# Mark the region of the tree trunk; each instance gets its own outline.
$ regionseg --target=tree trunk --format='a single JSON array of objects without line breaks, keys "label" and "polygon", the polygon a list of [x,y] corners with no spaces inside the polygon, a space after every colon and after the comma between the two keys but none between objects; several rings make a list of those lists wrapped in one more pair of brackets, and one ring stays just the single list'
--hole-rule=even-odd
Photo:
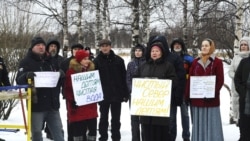
[{"label": "tree trunk", "polygon": [[183,19],[184,23],[183,28],[183,40],[185,45],[187,45],[187,39],[188,35],[187,30],[188,26],[187,13],[188,12],[187,9],[187,0],[184,0],[183,5]]},{"label": "tree trunk", "polygon": [[137,0],[133,0],[132,7],[132,22],[131,26],[132,32],[132,43],[131,47],[136,46],[139,42],[139,15],[140,17],[139,10],[139,1]]},{"label": "tree trunk", "polygon": [[193,49],[192,47],[193,56],[196,57],[198,56],[198,42],[199,38],[198,34],[199,30],[199,14],[200,0],[193,0],[193,8],[194,6],[193,13],[193,28],[194,26],[193,35]]},{"label": "tree trunk", "polygon": [[78,9],[78,19],[77,26],[78,32],[77,30],[78,34],[78,42],[81,44],[83,44],[83,35],[82,24],[81,20],[82,22],[82,13],[83,9],[82,0],[78,0],[79,5],[77,6],[79,6]]},{"label": "tree trunk", "polygon": [[96,27],[95,36],[95,40],[96,54],[99,54],[98,42],[102,39],[101,29],[102,25],[101,18],[101,12],[100,10],[101,0],[96,0]]},{"label": "tree trunk", "polygon": [[234,42],[234,52],[238,52],[239,50],[240,44],[239,46],[239,41],[242,37],[242,33],[243,17],[243,11],[242,6],[243,0],[237,0],[237,9],[235,21],[235,37],[236,35]]},{"label": "tree trunk", "polygon": [[142,17],[143,15],[142,20],[142,29],[144,29],[142,34],[144,35],[142,35],[143,43],[147,44],[146,43],[148,42],[150,31],[149,25],[151,24],[149,24],[150,20],[150,14],[149,1],[151,0],[142,0],[141,4],[142,12]]},{"label": "tree trunk", "polygon": [[63,7],[62,5],[63,11],[63,57],[67,57],[68,47],[69,47],[68,34],[68,21],[67,10],[68,12],[67,7],[67,0],[63,0]]}]

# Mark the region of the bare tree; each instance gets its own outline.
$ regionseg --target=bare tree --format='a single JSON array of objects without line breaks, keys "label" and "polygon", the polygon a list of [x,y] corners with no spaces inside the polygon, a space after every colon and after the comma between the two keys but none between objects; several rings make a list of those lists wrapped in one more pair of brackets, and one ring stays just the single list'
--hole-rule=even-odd
[{"label": "bare tree", "polygon": [[78,17],[77,27],[78,31],[77,29],[78,35],[78,39],[79,41],[78,42],[82,44],[83,44],[83,36],[82,23],[82,19],[83,5],[82,0],[78,0],[78,13],[77,11]]}]

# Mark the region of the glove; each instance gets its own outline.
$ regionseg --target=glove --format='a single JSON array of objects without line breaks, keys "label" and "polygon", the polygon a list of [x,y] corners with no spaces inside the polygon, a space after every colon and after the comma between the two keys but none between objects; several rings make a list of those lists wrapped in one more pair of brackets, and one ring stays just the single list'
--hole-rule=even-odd
[{"label": "glove", "polygon": [[59,71],[60,78],[64,78],[65,76],[65,74],[63,70],[61,68]]},{"label": "glove", "polygon": [[35,79],[33,78],[37,75],[33,72],[27,72],[26,77],[26,79]]},{"label": "glove", "polygon": [[75,101],[74,100],[71,104],[71,106],[73,109],[77,109],[78,106],[77,106]]}]

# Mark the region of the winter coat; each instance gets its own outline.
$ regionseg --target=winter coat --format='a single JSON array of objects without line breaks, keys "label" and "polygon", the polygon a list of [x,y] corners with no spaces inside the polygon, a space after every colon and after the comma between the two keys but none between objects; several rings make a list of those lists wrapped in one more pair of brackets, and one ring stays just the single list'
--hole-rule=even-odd
[{"label": "winter coat", "polygon": [[2,59],[0,56],[0,86],[10,86],[11,85],[9,80],[8,73],[8,72],[4,63],[3,57]]},{"label": "winter coat", "polygon": [[[19,65],[19,69],[17,74],[16,81],[17,84],[22,85],[27,84],[27,80],[26,76],[28,72],[32,72],[51,71],[57,71],[55,67],[54,68],[55,64],[53,64],[52,59],[48,53],[46,53],[41,57],[37,55],[32,52],[31,48],[30,48],[25,58],[21,61]],[[36,88],[36,94],[38,99],[37,103],[32,102],[32,112],[42,112],[52,110],[58,110],[60,106],[59,99],[60,90],[61,84],[61,80],[59,80],[57,86],[54,88]]]},{"label": "winter coat", "polygon": [[[186,75],[183,62],[181,57],[177,55],[170,52],[167,41],[165,37],[160,35],[161,36],[151,36],[148,43],[148,46],[150,46],[154,43],[158,42],[162,43],[165,51],[164,57],[165,55],[165,60],[171,63],[175,68],[175,69],[177,76],[178,79],[177,80],[178,85],[176,89],[173,92],[172,97],[171,104],[177,105],[181,105],[183,102],[183,98],[185,89],[186,79]],[[151,55],[150,54],[150,52],[147,48],[146,55],[147,56]]]},{"label": "winter coat", "polygon": [[228,72],[229,77],[232,79],[231,86],[231,95],[232,93],[231,98],[233,106],[234,104],[233,109],[233,113],[234,117],[238,119],[239,117],[239,95],[236,90],[235,87],[234,81],[235,73],[241,60],[244,58],[250,57],[249,56],[250,52],[240,52],[236,53],[231,63],[231,65]]},{"label": "winter coat", "polygon": [[60,44],[57,40],[51,39],[49,40],[48,41],[46,47],[46,49],[47,53],[49,50],[49,46],[52,44],[56,44],[57,48],[57,54],[53,57],[52,58],[53,64],[54,64],[56,69],[59,70],[62,62],[63,62],[64,58],[60,55],[59,54],[60,48]]},{"label": "winter coat", "polygon": [[[162,57],[154,61],[155,60],[152,60],[150,56],[146,56],[146,63],[145,63],[138,67],[135,77],[144,78],[168,79],[172,80],[172,95],[174,94],[173,92],[175,88],[176,90],[177,84],[177,78],[174,66],[170,63],[166,61],[165,62],[164,54]],[[142,116],[141,116],[140,118],[140,122],[143,124],[160,125],[169,125],[169,118],[163,117]],[[151,47],[149,47],[148,51],[152,50],[151,49]],[[162,49],[163,51],[165,50],[163,49]],[[165,54],[165,52],[162,53]]]},{"label": "winter coat", "polygon": [[[194,59],[194,58],[187,53],[187,49],[185,45],[183,40],[180,38],[175,38],[172,42],[170,46],[171,48],[171,52],[180,56],[181,57],[184,64],[185,74],[186,72],[186,78],[188,77],[189,69],[190,68],[192,63]],[[174,49],[174,45],[175,43],[179,43],[181,45],[182,51],[181,49],[180,53],[175,52]]]},{"label": "winter coat", "polygon": [[[204,107],[215,107],[220,105],[220,90],[224,83],[224,78],[223,65],[222,61],[213,54],[209,57],[208,61],[208,65],[206,66],[203,65],[201,58],[196,58],[193,62],[190,69],[187,84],[186,90],[185,97],[186,100],[190,101],[191,106]],[[190,99],[190,77],[193,76],[211,76],[214,75],[216,76],[215,85],[215,98],[200,98]]]},{"label": "winter coat", "polygon": [[[90,104],[81,106],[76,106],[73,92],[73,88],[72,84],[71,75],[74,74],[78,73],[85,72],[82,68],[81,64],[76,61],[76,59],[73,59],[70,61],[69,68],[66,73],[64,87],[64,92],[66,99],[68,114],[68,118],[69,122],[75,122],[84,120],[89,119],[95,118],[98,116],[97,113],[97,104],[95,103]],[[94,70],[95,66],[94,65],[92,61],[86,71],[90,71]]]},{"label": "winter coat", "polygon": [[69,67],[70,62],[74,57],[75,56],[71,56],[71,57],[64,59],[61,63],[60,67],[64,72],[65,73],[66,73]]},{"label": "winter coat", "polygon": [[245,105],[245,101],[247,89],[247,81],[250,71],[250,57],[246,57],[248,58],[245,58],[241,60],[237,69],[235,73],[234,80],[236,91],[238,92],[239,96],[239,102],[240,110],[240,114],[243,114],[244,112]]},{"label": "winter coat", "polygon": [[143,57],[139,57],[141,58],[135,58],[131,61],[128,63],[127,68],[126,78],[127,86],[129,90],[129,93],[131,93],[132,89],[132,79],[135,74],[136,74],[136,69],[137,71],[138,67],[144,63],[145,63],[145,58]]},{"label": "winter coat", "polygon": [[103,91],[104,97],[104,102],[121,102],[125,100],[128,100],[129,96],[128,87],[127,89],[126,80],[126,71],[124,61],[121,57],[117,56],[111,49],[109,55],[106,55],[101,52],[100,53],[94,60],[94,65],[95,63],[96,70],[99,70],[100,77]]}]

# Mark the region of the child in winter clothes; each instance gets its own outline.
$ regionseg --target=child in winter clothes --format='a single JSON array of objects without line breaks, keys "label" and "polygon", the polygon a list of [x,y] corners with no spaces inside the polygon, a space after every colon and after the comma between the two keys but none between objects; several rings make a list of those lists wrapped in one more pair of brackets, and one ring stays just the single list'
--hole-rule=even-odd
[{"label": "child in winter clothes", "polygon": [[[81,106],[77,106],[74,97],[72,84],[71,75],[77,73],[85,72],[87,71],[91,71],[95,69],[94,64],[93,62],[89,60],[89,53],[84,50],[80,50],[75,53],[75,58],[70,61],[69,69],[67,70],[66,75],[65,86],[64,90],[66,99],[67,107],[68,114],[67,114],[69,122],[69,128],[72,132],[73,140],[76,141],[95,141],[96,139],[97,119],[98,114],[97,113],[97,104],[95,103],[90,104]],[[86,135],[87,129],[89,130],[88,135],[87,137]]]}]

